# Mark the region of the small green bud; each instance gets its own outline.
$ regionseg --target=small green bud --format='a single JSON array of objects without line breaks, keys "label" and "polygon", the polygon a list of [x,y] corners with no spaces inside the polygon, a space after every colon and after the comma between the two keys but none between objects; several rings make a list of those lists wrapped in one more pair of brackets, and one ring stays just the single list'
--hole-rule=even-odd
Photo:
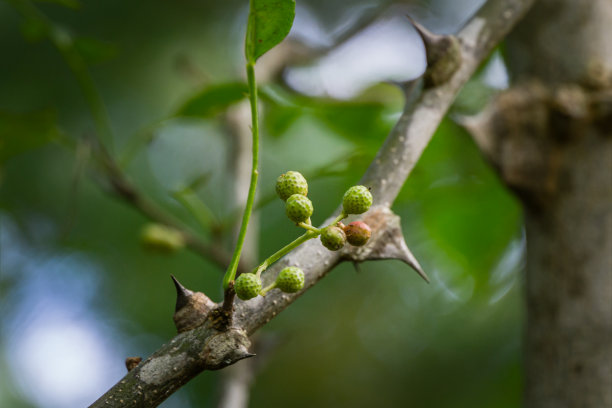
[{"label": "small green bud", "polygon": [[148,224],[143,229],[141,233],[141,241],[145,247],[151,250],[159,252],[171,253],[183,248],[185,244],[183,235],[175,229],[159,224]]},{"label": "small green bud", "polygon": [[354,186],[348,189],[344,195],[343,200],[343,210],[345,214],[360,214],[366,212],[370,207],[372,205],[373,199],[372,195],[367,187],[359,185],[360,186]]},{"label": "small green bud", "polygon": [[313,213],[313,206],[311,201],[306,197],[300,194],[293,194],[287,199],[286,204],[286,214],[293,222],[298,223],[307,221]]},{"label": "small green bud", "polygon": [[340,249],[345,245],[347,238],[344,231],[340,227],[336,226],[330,226],[325,228],[321,232],[320,239],[322,244],[328,249],[332,251],[336,251]]},{"label": "small green bud", "polygon": [[235,280],[234,285],[234,289],[238,297],[243,300],[248,300],[257,296],[260,292],[262,288],[262,283],[260,278],[256,275],[252,273],[243,273]]},{"label": "small green bud", "polygon": [[296,267],[287,267],[282,269],[277,277],[275,282],[275,286],[284,292],[289,293],[294,293],[300,291],[304,286],[304,273],[300,268]]},{"label": "small green bud", "polygon": [[344,229],[346,236],[347,242],[354,246],[361,246],[365,245],[371,236],[371,228],[364,222],[360,221],[356,221],[348,224]]},{"label": "small green bud", "polygon": [[288,171],[278,177],[276,184],[276,192],[280,198],[285,202],[291,195],[298,194],[305,196],[307,196],[308,190],[308,185],[306,180],[301,173],[294,171]]}]

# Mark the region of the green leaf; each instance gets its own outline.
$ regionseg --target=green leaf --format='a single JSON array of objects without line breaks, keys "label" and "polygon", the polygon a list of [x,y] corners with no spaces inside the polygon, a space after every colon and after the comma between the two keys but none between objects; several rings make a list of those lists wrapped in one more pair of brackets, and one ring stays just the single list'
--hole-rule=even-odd
[{"label": "green leaf", "polygon": [[225,110],[231,105],[244,99],[248,93],[248,86],[244,83],[224,83],[226,84],[213,85],[205,89],[188,100],[177,112],[176,116],[198,117],[203,118],[211,117]]},{"label": "green leaf", "polygon": [[253,63],[261,56],[278,44],[287,36],[292,26],[295,15],[295,0],[251,0],[245,43],[245,55],[248,62]]},{"label": "green leaf", "polygon": [[76,50],[87,63],[93,64],[105,61],[113,58],[117,53],[116,47],[110,43],[86,37],[80,37],[75,39],[74,46]]},{"label": "green leaf", "polygon": [[75,9],[79,9],[81,5],[79,1],[77,0],[36,0],[37,2],[44,3],[54,3],[68,8]]},{"label": "green leaf", "polygon": [[383,114],[385,110],[385,106],[376,102],[352,102],[336,101],[338,102],[320,103],[315,111],[315,116],[337,133],[351,140],[356,140],[373,142],[378,144],[387,134],[389,130],[387,125],[383,122]]},{"label": "green leaf", "polygon": [[51,112],[47,111],[24,114],[11,114],[0,111],[0,163],[3,163],[10,158],[17,155],[39,147],[59,137],[60,133],[56,125],[56,116]]}]

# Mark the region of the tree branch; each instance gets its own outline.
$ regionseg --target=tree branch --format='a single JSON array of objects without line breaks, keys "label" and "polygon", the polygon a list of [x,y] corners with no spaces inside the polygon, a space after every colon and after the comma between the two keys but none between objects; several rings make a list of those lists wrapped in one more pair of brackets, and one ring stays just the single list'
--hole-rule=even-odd
[{"label": "tree branch", "polygon": [[[107,179],[112,192],[117,197],[129,204],[145,216],[151,220],[172,228],[181,234],[187,248],[225,269],[229,263],[230,259],[230,255],[222,248],[218,246],[209,244],[203,241],[194,234],[188,230],[176,219],[142,194],[127,178],[104,147],[97,143],[95,151],[97,157],[101,163],[103,176]],[[244,270],[242,264],[239,264],[240,270]]]},{"label": "tree branch", "polygon": [[[311,240],[279,261],[263,276],[264,284],[269,283],[282,267],[289,264],[302,268],[305,272],[305,290],[295,294],[290,294],[273,291],[265,297],[260,297],[244,302],[238,300],[232,328],[224,333],[215,330],[210,320],[198,328],[178,335],[130,372],[90,407],[96,408],[117,406],[128,407],[155,407],[200,371],[220,369],[250,355],[247,350],[249,345],[248,336],[268,322],[334,268],[341,260],[341,253],[326,250],[318,240]],[[390,207],[461,87],[474,72],[477,67],[522,16],[531,5],[534,0],[491,0],[468,23],[458,35],[462,56],[462,64],[447,83],[426,90],[415,98],[414,102],[408,101],[406,109],[362,179],[362,183],[372,188],[376,204],[384,208]],[[385,239],[385,234],[378,234],[379,239]],[[378,245],[375,238],[369,245]]]}]

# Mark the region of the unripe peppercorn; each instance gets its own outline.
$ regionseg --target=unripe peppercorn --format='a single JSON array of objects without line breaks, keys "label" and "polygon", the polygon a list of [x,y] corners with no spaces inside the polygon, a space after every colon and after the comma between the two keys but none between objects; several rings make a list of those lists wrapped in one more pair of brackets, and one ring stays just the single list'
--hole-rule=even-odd
[{"label": "unripe peppercorn", "polygon": [[256,275],[252,273],[243,273],[235,280],[234,285],[234,289],[238,297],[243,300],[248,300],[257,296],[260,292],[262,288],[262,283],[260,278]]},{"label": "unripe peppercorn", "polygon": [[342,248],[345,244],[347,239],[344,231],[340,227],[336,226],[330,226],[325,228],[321,232],[320,239],[322,244],[328,249],[332,251],[336,251]]},{"label": "unripe peppercorn", "polygon": [[304,284],[304,273],[300,268],[296,267],[287,267],[282,269],[277,277],[275,282],[275,286],[284,292],[289,293],[293,293],[297,292],[303,288]]},{"label": "unripe peppercorn", "polygon": [[366,212],[370,207],[372,205],[373,199],[372,195],[367,187],[363,186],[353,186],[347,190],[343,197],[343,210],[345,214],[360,214]]},{"label": "unripe peppercorn", "polygon": [[298,194],[306,196],[308,192],[308,185],[306,180],[301,173],[294,171],[288,171],[278,177],[275,188],[278,195],[285,202],[290,196],[294,194]]},{"label": "unripe peppercorn", "polygon": [[367,224],[362,221],[356,221],[350,223],[346,226],[344,230],[348,243],[354,246],[362,246],[366,244],[371,236],[371,228]]},{"label": "unripe peppercorn", "polygon": [[286,202],[286,214],[290,220],[296,223],[304,222],[308,220],[313,213],[313,206],[311,201],[306,197],[300,194],[294,194],[288,198]]}]

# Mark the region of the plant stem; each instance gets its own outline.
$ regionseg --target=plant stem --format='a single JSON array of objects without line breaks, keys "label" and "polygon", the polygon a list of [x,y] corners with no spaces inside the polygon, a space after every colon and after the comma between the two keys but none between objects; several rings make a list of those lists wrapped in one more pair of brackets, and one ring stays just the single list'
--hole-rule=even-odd
[{"label": "plant stem", "polygon": [[249,97],[251,108],[253,141],[252,146],[252,167],[251,180],[246,204],[243,215],[242,222],[238,238],[231,262],[227,270],[223,280],[223,285],[224,289],[228,288],[229,282],[235,279],[236,272],[246,234],[255,196],[258,174],[259,131],[258,124],[257,93],[257,87],[255,79],[254,62],[249,62],[246,66],[248,86],[249,90]]},{"label": "plant stem", "polygon": [[341,214],[336,217],[336,219],[330,223],[330,225],[334,225],[344,219],[347,218],[348,215],[343,212],[341,212]]},{"label": "plant stem", "polygon": [[305,229],[316,233],[319,234],[321,233],[321,230],[311,225],[307,224],[303,222],[301,222],[297,225]]},{"label": "plant stem", "polygon": [[269,257],[256,268],[251,273],[256,273],[259,278],[262,272],[264,272],[266,269],[283,256],[291,251],[303,243],[307,241],[320,235],[320,232],[308,231],[302,235],[273,254]]}]

